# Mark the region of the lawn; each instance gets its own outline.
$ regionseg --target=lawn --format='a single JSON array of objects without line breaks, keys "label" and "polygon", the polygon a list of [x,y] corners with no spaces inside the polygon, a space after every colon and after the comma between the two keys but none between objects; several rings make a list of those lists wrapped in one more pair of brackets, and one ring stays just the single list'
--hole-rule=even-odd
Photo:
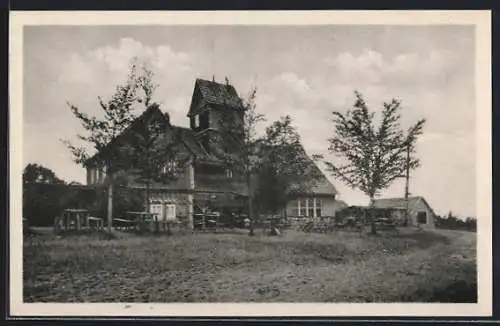
[{"label": "lawn", "polygon": [[23,256],[24,302],[477,302],[475,233],[456,231],[424,231],[402,230],[397,234],[362,235],[352,232],[336,232],[325,234],[304,233],[290,230],[281,236],[258,235],[251,237],[242,232],[197,234],[165,236],[144,236],[120,234],[114,240],[96,236],[77,236],[58,238],[49,233],[25,239]]}]

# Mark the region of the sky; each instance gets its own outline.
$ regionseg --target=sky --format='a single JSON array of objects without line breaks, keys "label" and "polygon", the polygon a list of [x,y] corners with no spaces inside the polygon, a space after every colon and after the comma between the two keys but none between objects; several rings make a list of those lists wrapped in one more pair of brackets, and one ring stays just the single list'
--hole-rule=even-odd
[{"label": "sky", "polygon": [[[397,97],[402,103],[402,126],[407,128],[421,118],[428,120],[416,147],[422,165],[410,175],[410,194],[425,197],[437,214],[446,214],[450,211],[463,217],[476,216],[475,91],[475,51],[474,28],[469,26],[450,26],[317,25],[310,26],[24,26],[23,56],[23,164],[38,163],[50,168],[62,179],[85,183],[85,169],[75,164],[61,139],[77,142],[77,134],[84,131],[69,110],[68,101],[91,115],[99,115],[98,96],[109,99],[117,84],[124,81],[128,67],[133,58],[148,64],[155,73],[154,80],[159,86],[153,98],[170,115],[173,125],[188,126],[187,114],[196,77],[221,81],[227,76],[243,98],[253,86],[257,88],[257,110],[265,115],[269,123],[289,113],[301,135],[305,150],[311,154],[322,154],[329,158],[327,139],[333,135],[332,111],[344,112],[353,105],[355,89],[363,94],[369,107],[377,113],[381,111],[382,103]],[[339,192],[341,199],[352,205],[368,203],[366,196],[327,175]],[[404,180],[400,179],[382,193],[380,197],[399,197],[404,195]]]}]

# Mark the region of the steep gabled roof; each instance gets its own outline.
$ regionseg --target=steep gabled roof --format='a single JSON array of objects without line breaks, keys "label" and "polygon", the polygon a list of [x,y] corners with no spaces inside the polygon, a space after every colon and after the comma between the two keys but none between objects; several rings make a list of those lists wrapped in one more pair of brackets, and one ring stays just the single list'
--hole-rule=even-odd
[{"label": "steep gabled roof", "polygon": [[236,109],[242,109],[242,100],[238,95],[236,90],[233,85],[219,83],[198,78],[195,82],[192,101],[188,115],[189,116],[197,111],[198,107],[197,103],[195,103],[196,94],[199,94],[201,98],[199,99],[204,103],[218,105],[224,105]]},{"label": "steep gabled roof", "polygon": [[177,137],[178,140],[184,143],[186,147],[190,150],[192,154],[198,157],[203,157],[209,155],[199,142],[196,137],[194,131],[188,128],[177,126],[172,126],[172,128]]},{"label": "steep gabled roof", "polygon": [[303,193],[308,193],[322,195],[335,195],[339,193],[335,187],[324,174],[310,157],[305,150],[302,145],[300,152],[309,162],[309,166],[310,172],[317,175],[316,180],[310,185],[302,188],[300,192]]},{"label": "steep gabled roof", "polygon": [[[382,198],[375,200],[375,207],[380,208],[390,208],[405,209],[406,205],[405,198]],[[433,215],[436,215],[432,208],[425,199],[424,197],[420,196],[413,196],[408,198],[408,209],[411,214],[415,213],[417,206],[419,202],[423,202],[429,209]]]},{"label": "steep gabled roof", "polygon": [[326,178],[321,171],[320,172],[323,176],[317,181],[315,185],[312,186],[311,193],[315,194],[336,195],[338,193],[336,189],[332,183]]},{"label": "steep gabled roof", "polygon": [[90,163],[94,160],[97,160],[104,155],[112,146],[116,146],[121,140],[125,139],[131,133],[139,128],[144,124],[154,115],[163,120],[171,129],[173,131],[174,141],[182,144],[196,157],[202,160],[215,161],[216,159],[211,156],[202,146],[196,138],[193,130],[187,128],[171,125],[167,114],[162,113],[160,109],[156,106],[152,106],[147,109],[138,117],[119,135],[102,150],[94,155],[88,162]]},{"label": "steep gabled roof", "polygon": [[91,164],[105,156],[110,149],[118,144],[131,133],[139,128],[148,121],[149,118],[156,115],[162,119],[167,124],[169,123],[168,119],[161,111],[158,106],[153,105],[148,108],[139,116],[120,134],[113,139],[102,149],[87,160],[86,164]]}]

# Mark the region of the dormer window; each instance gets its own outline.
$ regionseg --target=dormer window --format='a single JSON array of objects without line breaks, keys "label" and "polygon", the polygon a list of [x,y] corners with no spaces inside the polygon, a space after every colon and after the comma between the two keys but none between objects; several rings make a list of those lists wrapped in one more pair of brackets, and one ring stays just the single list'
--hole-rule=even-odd
[{"label": "dormer window", "polygon": [[163,175],[175,175],[177,171],[177,165],[176,161],[172,159],[172,160],[167,161],[163,166],[161,171]]}]

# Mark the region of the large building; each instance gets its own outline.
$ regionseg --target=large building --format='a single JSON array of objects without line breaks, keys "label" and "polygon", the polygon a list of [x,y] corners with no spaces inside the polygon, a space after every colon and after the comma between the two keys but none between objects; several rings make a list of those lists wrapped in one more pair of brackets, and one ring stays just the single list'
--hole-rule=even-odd
[{"label": "large building", "polygon": [[[162,172],[167,173],[176,173],[175,178],[165,182],[161,177],[153,179],[148,188],[150,192],[149,200],[150,210],[164,216],[169,212],[181,220],[190,221],[195,210],[211,207],[221,210],[238,210],[243,213],[247,207],[246,203],[249,191],[243,176],[228,168],[220,158],[221,146],[221,136],[227,138],[227,132],[223,136],[220,132],[222,119],[231,118],[232,124],[237,127],[231,129],[234,134],[230,135],[232,146],[237,146],[243,135],[237,126],[242,126],[244,116],[243,103],[232,85],[197,79],[195,83],[191,103],[187,115],[190,127],[186,128],[172,125],[168,113],[162,113],[158,106],[152,106],[133,122],[130,127],[112,143],[108,147],[126,143],[129,136],[133,131],[158,123],[164,131],[161,141],[176,147],[177,160],[165,160]],[[296,194],[283,210],[288,216],[333,216],[340,207],[336,199],[337,191],[322,173],[320,178],[308,189]],[[105,149],[87,161],[87,184],[94,185],[106,182],[106,168],[100,163],[107,153]],[[126,173],[128,187],[136,189],[146,189],[144,181],[140,181],[136,173]],[[184,162],[181,167],[175,167],[178,161]],[[319,170],[311,160],[312,165]]]}]

